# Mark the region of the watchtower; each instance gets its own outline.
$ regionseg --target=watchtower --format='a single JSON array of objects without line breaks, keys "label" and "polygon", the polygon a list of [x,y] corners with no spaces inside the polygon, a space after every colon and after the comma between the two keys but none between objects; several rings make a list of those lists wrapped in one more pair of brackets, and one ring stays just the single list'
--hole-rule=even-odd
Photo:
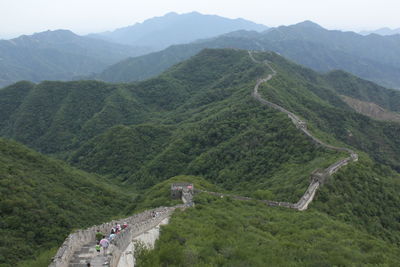
[{"label": "watchtower", "polygon": [[194,189],[194,187],[192,183],[187,183],[184,182],[180,183],[175,183],[171,184],[171,197],[174,199],[181,199],[184,192],[185,193],[189,193],[193,195]]},{"label": "watchtower", "polygon": [[324,184],[326,179],[328,175],[321,169],[315,169],[311,174],[310,179],[311,177],[311,182],[317,181],[321,184]]}]

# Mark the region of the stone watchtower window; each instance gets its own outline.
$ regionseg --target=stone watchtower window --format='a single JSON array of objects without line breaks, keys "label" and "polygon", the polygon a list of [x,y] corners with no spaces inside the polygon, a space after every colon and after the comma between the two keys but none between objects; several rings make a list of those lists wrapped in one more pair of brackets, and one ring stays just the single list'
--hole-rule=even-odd
[{"label": "stone watchtower window", "polygon": [[185,192],[187,192],[193,194],[194,187],[192,183],[173,183],[171,186],[171,197],[174,199],[179,199],[182,197],[182,193]]}]

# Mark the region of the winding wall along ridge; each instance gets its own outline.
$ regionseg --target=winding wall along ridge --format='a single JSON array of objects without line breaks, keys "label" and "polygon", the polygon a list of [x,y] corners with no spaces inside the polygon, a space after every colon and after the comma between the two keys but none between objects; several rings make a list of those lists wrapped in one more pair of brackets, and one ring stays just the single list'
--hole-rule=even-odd
[{"label": "winding wall along ridge", "polygon": [[[278,105],[262,98],[258,91],[260,85],[272,79],[277,73],[270,65],[267,61],[259,62],[253,57],[252,52],[248,51],[250,57],[253,62],[261,64],[265,63],[273,72],[266,77],[258,80],[251,95],[262,104],[271,107],[287,114],[296,127],[318,144],[332,150],[348,152],[350,156],[334,163],[322,171],[314,171],[311,175],[311,182],[306,191],[297,203],[282,202],[267,200],[260,200],[247,197],[200,190],[196,189],[195,192],[203,192],[218,196],[226,196],[241,200],[256,200],[271,206],[280,206],[294,209],[302,211],[306,209],[313,199],[317,190],[326,180],[331,175],[350,162],[358,160],[358,154],[349,148],[337,147],[327,144],[323,142],[314,136],[307,130],[306,123],[293,113]],[[107,261],[109,266],[117,266],[121,254],[127,247],[133,238],[154,227],[159,224],[162,220],[170,216],[175,209],[190,207],[193,205],[191,194],[183,194],[182,199],[185,204],[178,205],[171,207],[162,207],[146,211],[118,221],[126,221],[129,225],[128,229],[118,235],[111,243]],[[57,252],[49,267],[67,267],[74,253],[84,245],[95,239],[95,233],[97,229],[104,233],[109,231],[113,227],[117,221],[112,221],[100,225],[77,231],[69,235]],[[159,216],[152,217],[155,211]]]},{"label": "winding wall along ridge", "polygon": [[272,206],[283,206],[300,210],[305,210],[313,199],[318,188],[325,182],[328,177],[350,162],[358,160],[358,154],[349,148],[337,147],[327,144],[314,136],[307,130],[306,122],[302,121],[297,115],[276,104],[262,98],[258,91],[260,85],[267,82],[273,78],[277,73],[267,61],[261,62],[256,60],[253,56],[252,52],[248,51],[249,56],[253,62],[267,65],[271,70],[273,72],[266,77],[258,80],[251,94],[253,98],[254,98],[262,104],[266,105],[287,114],[297,128],[309,137],[316,143],[331,150],[347,152],[350,156],[334,163],[324,170],[322,171],[314,171],[311,175],[311,183],[304,194],[297,203],[279,202],[265,200],[264,202]]}]

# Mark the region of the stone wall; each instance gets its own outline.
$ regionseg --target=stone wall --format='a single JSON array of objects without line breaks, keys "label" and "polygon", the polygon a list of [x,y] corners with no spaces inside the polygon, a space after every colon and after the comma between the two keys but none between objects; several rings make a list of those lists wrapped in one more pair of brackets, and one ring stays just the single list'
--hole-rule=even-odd
[{"label": "stone wall", "polygon": [[[311,175],[311,182],[306,191],[297,203],[280,202],[267,200],[261,200],[261,202],[271,206],[281,206],[301,210],[305,210],[314,198],[316,192],[321,185],[325,183],[328,178],[342,167],[348,164],[349,162],[358,160],[358,154],[348,148],[336,147],[323,142],[314,136],[308,131],[306,122],[300,119],[297,115],[276,104],[262,98],[258,91],[261,84],[267,82],[275,76],[278,73],[271,67],[267,61],[261,62],[257,61],[249,50],[249,55],[252,61],[256,63],[265,63],[271,70],[273,74],[268,74],[266,78],[258,79],[251,95],[254,98],[262,104],[278,110],[288,115],[288,116],[296,127],[309,137],[317,144],[332,150],[345,152],[350,154],[350,157],[337,161],[324,170],[322,171],[316,170]],[[196,192],[205,192],[222,197],[227,196],[241,200],[252,200],[251,198],[217,193],[198,190]]]},{"label": "stone wall", "polygon": [[134,237],[158,225],[162,220],[171,215],[174,210],[178,208],[184,208],[188,205],[181,204],[173,207],[162,207],[150,210],[125,218],[119,220],[115,220],[99,225],[93,226],[83,230],[79,230],[69,235],[57,252],[50,265],[50,267],[67,267],[69,262],[75,251],[77,251],[84,245],[95,240],[95,234],[97,230],[99,230],[104,233],[109,233],[112,227],[117,223],[121,223],[128,222],[128,228],[119,233],[113,241],[112,239],[109,249],[108,261],[112,267],[117,266],[120,255],[126,248]]},{"label": "stone wall", "polygon": [[136,237],[160,224],[165,218],[169,217],[176,208],[185,208],[185,205],[178,205],[173,207],[161,207],[153,210],[149,210],[144,212],[140,214],[140,217],[135,218],[132,223],[130,223],[128,229],[118,234],[116,238],[111,242],[109,250],[109,259],[110,267],[117,267],[121,255],[132,241]]}]

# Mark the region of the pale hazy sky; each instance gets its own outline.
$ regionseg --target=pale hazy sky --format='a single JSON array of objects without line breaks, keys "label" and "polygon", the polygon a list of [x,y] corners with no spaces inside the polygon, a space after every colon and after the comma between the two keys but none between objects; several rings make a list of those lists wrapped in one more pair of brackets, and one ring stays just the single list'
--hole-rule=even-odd
[{"label": "pale hazy sky", "polygon": [[205,14],[214,14],[235,19],[239,17],[269,26],[288,25],[307,20],[311,20],[328,29],[361,30],[374,29],[382,27],[400,28],[400,0],[250,0],[112,0],[0,0],[0,38],[10,38],[22,34],[30,34],[50,29],[69,29],[79,34],[109,30],[133,24],[155,16],[161,16],[169,12],[185,13],[195,11]]}]

